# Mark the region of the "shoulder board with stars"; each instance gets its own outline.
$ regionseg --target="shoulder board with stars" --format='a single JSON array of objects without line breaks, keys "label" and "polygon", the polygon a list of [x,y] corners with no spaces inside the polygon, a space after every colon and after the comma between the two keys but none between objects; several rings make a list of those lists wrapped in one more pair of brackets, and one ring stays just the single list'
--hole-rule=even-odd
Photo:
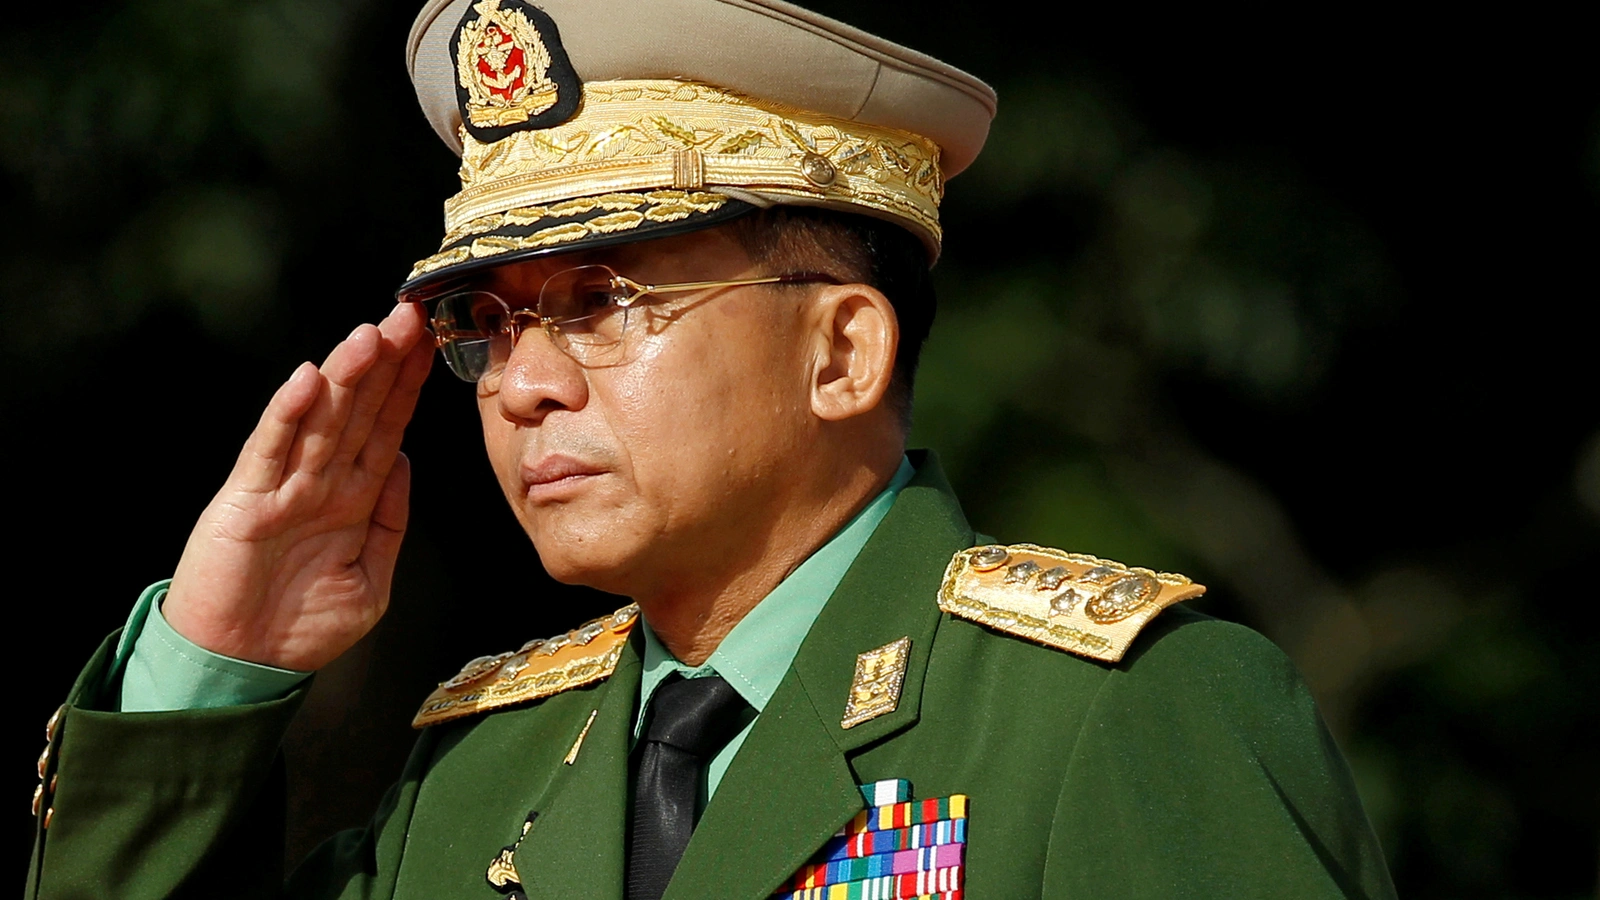
[{"label": "shoulder board with stars", "polygon": [[1128,566],[1085,554],[1071,553],[1030,544],[976,546],[956,553],[949,564],[939,594],[939,608],[955,616],[1078,655],[1109,662],[1119,661],[1140,630],[1166,606],[1203,595],[1205,588],[1182,575]]},{"label": "shoulder board with stars", "polygon": [[472,660],[455,676],[439,685],[428,697],[412,722],[413,728],[422,728],[497,708],[539,699],[602,680],[612,675],[639,614],[637,605],[630,605],[554,638],[529,641],[518,650]]}]

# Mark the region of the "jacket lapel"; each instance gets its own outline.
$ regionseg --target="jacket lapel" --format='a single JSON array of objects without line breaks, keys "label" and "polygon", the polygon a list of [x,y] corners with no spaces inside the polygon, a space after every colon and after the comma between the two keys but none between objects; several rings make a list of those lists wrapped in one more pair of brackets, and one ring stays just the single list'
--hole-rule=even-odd
[{"label": "jacket lapel", "polygon": [[[912,459],[918,471],[857,557],[807,636],[791,668],[729,768],[697,828],[667,892],[667,900],[714,897],[724,900],[755,900],[768,896],[865,805],[847,756],[852,751],[916,723],[928,657],[941,617],[935,596],[951,554],[972,544],[973,535],[932,453],[924,459]],[[906,636],[912,641],[898,705],[891,711],[845,730],[841,723],[858,656]]]},{"label": "jacket lapel", "polygon": [[534,809],[539,814],[515,853],[515,865],[528,900],[585,900],[616,900],[622,896],[627,812],[629,797],[629,746],[641,675],[641,631],[634,631],[613,674],[596,693],[596,713],[571,765],[561,764],[562,770]]}]

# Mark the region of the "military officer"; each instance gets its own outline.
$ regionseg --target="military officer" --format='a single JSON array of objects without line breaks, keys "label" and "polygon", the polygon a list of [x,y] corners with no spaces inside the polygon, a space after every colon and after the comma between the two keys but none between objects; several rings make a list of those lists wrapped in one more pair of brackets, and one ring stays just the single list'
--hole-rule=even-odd
[{"label": "military officer", "polygon": [[[303,365],[274,396],[168,582],[157,583],[91,661],[50,726],[35,801],[39,821],[29,897],[563,898],[1393,896],[1385,866],[1339,753],[1289,662],[1253,632],[1173,606],[1202,592],[1185,577],[1030,544],[1004,545],[974,534],[931,454],[904,450],[916,355],[934,314],[927,270],[939,252],[941,192],[982,148],[996,98],[982,82],[935,60],[776,0],[431,0],[414,26],[407,53],[422,109],[463,162],[440,251],[417,264],[386,320],[359,328],[318,366]],[[284,880],[279,743],[311,673],[353,645],[383,614],[405,520],[409,467],[398,446],[435,348],[476,394],[489,458],[511,506],[552,575],[629,598],[614,614],[474,660],[422,702],[411,761],[366,828],[333,837]]]}]

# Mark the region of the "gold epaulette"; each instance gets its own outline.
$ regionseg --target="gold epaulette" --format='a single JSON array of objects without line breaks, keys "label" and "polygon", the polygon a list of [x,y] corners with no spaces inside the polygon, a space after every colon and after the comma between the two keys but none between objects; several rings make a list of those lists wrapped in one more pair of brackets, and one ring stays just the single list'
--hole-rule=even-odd
[{"label": "gold epaulette", "polygon": [[475,659],[430,694],[413,720],[413,727],[421,728],[500,707],[542,698],[608,678],[616,668],[625,643],[640,614],[637,605],[630,605],[551,639],[530,641],[515,651]]},{"label": "gold epaulette", "polygon": [[1084,554],[1070,553],[1030,544],[978,546],[957,552],[949,563],[939,595],[939,607],[950,614],[1078,655],[1111,662],[1119,661],[1140,630],[1166,606],[1202,595],[1206,589],[1182,575],[1138,568]]}]

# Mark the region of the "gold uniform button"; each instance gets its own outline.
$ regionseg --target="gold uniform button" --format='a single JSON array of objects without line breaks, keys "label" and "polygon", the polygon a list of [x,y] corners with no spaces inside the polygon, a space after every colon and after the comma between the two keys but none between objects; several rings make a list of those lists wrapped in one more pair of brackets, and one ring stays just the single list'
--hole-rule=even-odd
[{"label": "gold uniform button", "polygon": [[48,743],[39,756],[37,763],[37,770],[38,776],[42,781],[47,770],[52,747]]},{"label": "gold uniform button", "polygon": [[53,807],[46,809],[43,818],[42,827],[46,829],[50,827],[54,811]]},{"label": "gold uniform button", "polygon": [[36,816],[39,814],[42,804],[45,785],[41,782],[36,788],[33,795],[32,804],[32,814]]},{"label": "gold uniform button", "polygon": [[51,715],[46,724],[46,733],[47,741],[54,741],[61,721],[64,716],[67,709],[67,705],[63,704]]}]

